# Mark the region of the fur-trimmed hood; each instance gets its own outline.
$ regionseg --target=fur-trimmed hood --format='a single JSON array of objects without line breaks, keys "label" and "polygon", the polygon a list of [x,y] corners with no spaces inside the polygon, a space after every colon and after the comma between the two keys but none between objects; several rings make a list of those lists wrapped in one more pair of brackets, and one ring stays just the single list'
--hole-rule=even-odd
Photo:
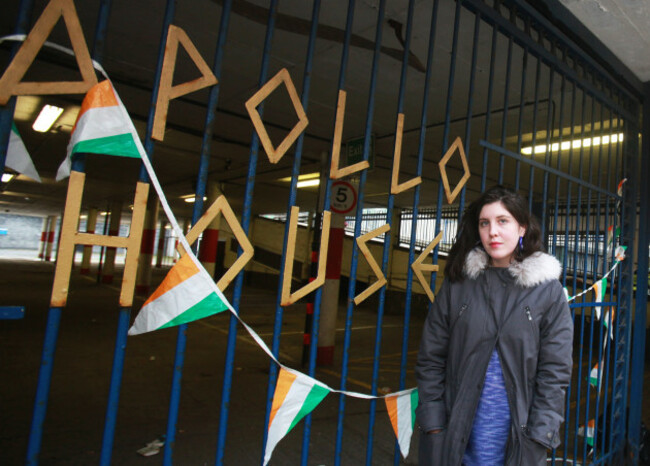
[{"label": "fur-trimmed hood", "polygon": [[[562,271],[561,265],[555,257],[540,251],[533,254],[522,261],[513,261],[508,268],[517,285],[524,287],[532,287],[548,281],[555,280],[559,278]],[[476,279],[489,265],[489,257],[486,251],[480,247],[476,247],[467,254],[463,270],[465,276],[471,279]]]}]

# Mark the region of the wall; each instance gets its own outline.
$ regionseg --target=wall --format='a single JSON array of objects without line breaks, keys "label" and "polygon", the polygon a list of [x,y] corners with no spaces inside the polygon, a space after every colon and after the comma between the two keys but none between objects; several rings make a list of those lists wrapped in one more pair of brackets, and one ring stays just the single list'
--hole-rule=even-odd
[{"label": "wall", "polygon": [[39,250],[41,234],[43,229],[44,218],[11,214],[0,214],[0,229],[7,230],[7,234],[0,235],[0,249],[31,249]]}]

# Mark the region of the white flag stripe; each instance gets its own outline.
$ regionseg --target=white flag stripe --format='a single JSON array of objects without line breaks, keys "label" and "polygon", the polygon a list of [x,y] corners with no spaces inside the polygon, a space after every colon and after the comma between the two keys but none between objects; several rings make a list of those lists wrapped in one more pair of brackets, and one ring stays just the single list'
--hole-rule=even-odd
[{"label": "white flag stripe", "polygon": [[409,394],[401,396],[397,398],[398,420],[398,442],[403,455],[406,459],[408,455],[410,447],[410,442],[412,434],[412,420],[411,395]]},{"label": "white flag stripe", "polygon": [[311,386],[306,384],[301,379],[306,376],[298,376],[294,381],[286,396],[284,401],[276,413],[272,423],[269,427],[265,455],[264,464],[268,463],[271,457],[273,451],[278,442],[286,435],[293,421],[300,411],[311,390]]},{"label": "white flag stripe", "polygon": [[123,115],[119,106],[90,108],[84,113],[79,121],[78,121],[67,149],[69,157],[75,144],[82,140],[89,140],[130,133],[130,121],[124,121]]},{"label": "white flag stripe", "polygon": [[[153,330],[167,323],[181,313],[200,302],[213,292],[212,287],[206,282],[205,277],[198,273],[176,286],[142,308],[135,321],[132,328],[128,333],[132,335]],[[179,314],[170,315],[169,310],[176,310]]]},{"label": "white flag stripe", "polygon": [[5,165],[13,170],[37,181],[41,183],[41,179],[36,169],[24,143],[18,134],[13,131],[10,132],[9,143],[6,154]]}]

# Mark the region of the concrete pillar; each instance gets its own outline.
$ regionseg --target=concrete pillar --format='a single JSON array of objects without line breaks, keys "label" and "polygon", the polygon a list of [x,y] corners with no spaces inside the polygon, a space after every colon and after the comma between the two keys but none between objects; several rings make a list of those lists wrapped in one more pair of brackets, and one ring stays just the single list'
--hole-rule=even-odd
[{"label": "concrete pillar", "polygon": [[151,271],[154,247],[157,220],[159,204],[158,199],[155,193],[150,193],[149,195],[145,217],[140,254],[138,262],[138,269],[136,281],[136,294],[148,295],[150,290],[151,278]]},{"label": "concrete pillar", "polygon": [[[88,245],[83,247],[83,254],[81,268],[80,273],[83,275],[90,275],[90,266],[93,246]],[[86,233],[94,233],[96,225],[97,217],[98,213],[97,208],[89,208],[87,215],[86,224]]]},{"label": "concrete pillar", "polygon": [[57,219],[57,216],[48,216],[48,222],[47,243],[45,253],[45,261],[51,261],[53,247],[55,235]]},{"label": "concrete pillar", "polygon": [[341,267],[344,237],[345,215],[333,213],[331,219],[331,226],[329,240],[326,271],[326,278],[323,288],[320,317],[317,357],[318,366],[333,364],[334,351],[336,335],[336,327],[339,298]]},{"label": "concrete pillar", "polygon": [[47,242],[49,223],[49,217],[45,217],[43,220],[43,228],[40,241],[38,259],[44,259]]},{"label": "concrete pillar", "polygon": [[[116,248],[110,247],[106,249],[106,254],[102,274],[102,283],[110,284],[113,283],[115,264]],[[112,236],[118,236],[120,227],[122,208],[122,201],[115,201],[111,204],[110,221],[108,234]]]},{"label": "concrete pillar", "polygon": [[163,219],[160,224],[159,236],[158,241],[157,254],[155,268],[162,268],[162,262],[164,255],[165,246],[166,228],[167,222]]},{"label": "concrete pillar", "polygon": [[[210,276],[214,277],[215,269],[215,264],[217,253],[219,230],[221,218],[221,214],[218,214],[210,223],[207,228],[203,231],[201,243],[198,258],[201,262]],[[222,194],[216,182],[209,183],[208,192],[207,206],[212,205],[217,198]]]}]

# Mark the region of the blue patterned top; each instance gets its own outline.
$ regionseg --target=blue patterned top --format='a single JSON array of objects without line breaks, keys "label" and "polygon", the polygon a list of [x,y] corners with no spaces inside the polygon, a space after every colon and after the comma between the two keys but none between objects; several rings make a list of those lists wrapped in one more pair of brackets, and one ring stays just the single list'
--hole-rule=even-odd
[{"label": "blue patterned top", "polygon": [[492,354],[486,373],[485,381],[475,416],[473,426],[463,459],[463,465],[469,466],[482,465],[503,465],[505,461],[506,446],[510,430],[511,418],[502,370],[497,350],[495,349]]}]

